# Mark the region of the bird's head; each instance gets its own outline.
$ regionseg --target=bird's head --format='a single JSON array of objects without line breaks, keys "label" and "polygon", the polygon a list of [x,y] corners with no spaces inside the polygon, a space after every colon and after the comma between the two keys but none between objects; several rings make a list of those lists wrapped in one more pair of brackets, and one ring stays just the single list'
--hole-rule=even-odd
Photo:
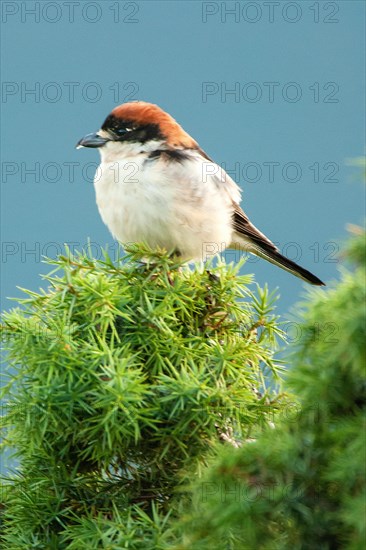
[{"label": "bird's head", "polygon": [[99,148],[102,156],[108,152],[108,154],[124,155],[133,151],[136,153],[150,152],[162,146],[179,149],[190,149],[198,146],[193,139],[171,116],[156,105],[141,101],[137,101],[123,104],[114,108],[105,120],[99,131],[86,135],[77,143],[77,147],[84,147]]}]

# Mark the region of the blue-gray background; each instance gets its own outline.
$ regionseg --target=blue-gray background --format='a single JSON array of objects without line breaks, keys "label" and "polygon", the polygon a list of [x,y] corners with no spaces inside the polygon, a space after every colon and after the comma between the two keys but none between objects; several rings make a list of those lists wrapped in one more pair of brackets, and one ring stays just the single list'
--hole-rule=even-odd
[{"label": "blue-gray background", "polygon": [[[355,168],[348,165],[346,160],[364,153],[364,2],[350,0],[334,2],[153,2],[2,2],[2,199],[2,308],[12,305],[4,297],[21,295],[15,285],[36,289],[42,284],[38,275],[50,269],[41,262],[43,254],[54,256],[66,241],[73,248],[82,248],[90,238],[96,255],[106,243],[114,244],[96,209],[92,179],[99,156],[96,150],[75,150],[74,145],[84,134],[97,130],[114,105],[136,98],[156,103],[172,114],[216,162],[224,164],[244,190],[243,206],[252,221],[288,254],[327,282],[337,277],[336,242],[346,236],[345,224],[362,222],[364,193]],[[254,273],[259,284],[269,283],[270,288],[280,287],[279,313],[285,314],[303,293],[303,282],[259,259],[246,265],[245,269]]]}]

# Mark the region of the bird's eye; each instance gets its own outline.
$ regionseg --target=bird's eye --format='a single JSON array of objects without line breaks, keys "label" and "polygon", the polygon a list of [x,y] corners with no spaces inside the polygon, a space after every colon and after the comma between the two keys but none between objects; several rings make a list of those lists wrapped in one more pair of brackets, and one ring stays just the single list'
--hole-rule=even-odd
[{"label": "bird's eye", "polygon": [[125,127],[127,128],[121,128],[115,129],[114,128],[113,133],[120,137],[124,135],[129,132],[133,131],[136,128],[129,127]]}]

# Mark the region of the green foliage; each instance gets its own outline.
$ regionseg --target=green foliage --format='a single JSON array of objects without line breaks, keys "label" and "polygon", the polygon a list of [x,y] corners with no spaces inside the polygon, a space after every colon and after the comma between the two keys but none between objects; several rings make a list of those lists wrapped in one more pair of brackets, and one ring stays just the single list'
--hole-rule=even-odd
[{"label": "green foliage", "polygon": [[364,156],[359,156],[361,157],[356,157],[349,159],[348,160],[348,164],[352,166],[354,166],[360,169],[361,175],[360,173],[361,179],[366,182],[366,157]]},{"label": "green foliage", "polygon": [[188,481],[198,477],[209,456],[225,445],[229,447],[259,431],[286,402],[275,388],[281,369],[274,356],[276,338],[282,335],[273,313],[273,296],[258,288],[255,295],[249,290],[250,276],[238,277],[239,266],[224,265],[189,268],[163,252],[154,252],[141,245],[128,249],[128,255],[114,264],[107,255],[101,262],[84,255],[59,257],[53,272],[46,278],[50,288],[39,293],[27,291],[19,307],[4,315],[2,329],[10,369],[9,380],[4,390],[6,435],[3,447],[13,446],[20,468],[4,481],[2,542],[8,549],[46,549],[123,548],[148,550],[164,548],[177,541],[168,524],[185,497],[182,488]]},{"label": "green foliage", "polygon": [[351,550],[362,550],[366,547],[365,510],[365,429],[366,387],[365,364],[366,353],[365,344],[365,233],[358,227],[344,254],[355,263],[351,271],[342,270],[342,281],[327,290],[312,290],[306,302],[300,305],[302,312],[299,318],[302,336],[292,355],[292,365],[287,378],[287,387],[300,399],[300,406],[283,412],[281,420],[277,421],[275,429],[267,428],[255,442],[246,443],[236,451],[224,450],[193,488],[193,505],[183,521],[184,542],[175,547],[182,550],[243,549],[259,548],[269,550],[329,550],[337,548]]}]

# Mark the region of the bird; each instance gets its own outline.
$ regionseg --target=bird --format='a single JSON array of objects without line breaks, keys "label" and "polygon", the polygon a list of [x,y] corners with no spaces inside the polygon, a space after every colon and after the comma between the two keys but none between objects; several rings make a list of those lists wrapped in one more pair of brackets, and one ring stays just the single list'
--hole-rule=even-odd
[{"label": "bird", "polygon": [[311,284],[320,286],[324,284],[320,279],[282,254],[270,239],[251,222],[240,206],[241,189],[219,164],[215,163],[173,117],[158,106],[144,101],[133,101],[119,105],[113,109],[97,132],[88,134],[78,141],[76,147],[98,148],[101,156],[101,161],[94,178],[97,205],[102,219],[116,240],[123,244],[143,242],[152,248],[162,248],[179,256],[188,261],[202,260],[207,250],[232,248],[255,254]]}]

